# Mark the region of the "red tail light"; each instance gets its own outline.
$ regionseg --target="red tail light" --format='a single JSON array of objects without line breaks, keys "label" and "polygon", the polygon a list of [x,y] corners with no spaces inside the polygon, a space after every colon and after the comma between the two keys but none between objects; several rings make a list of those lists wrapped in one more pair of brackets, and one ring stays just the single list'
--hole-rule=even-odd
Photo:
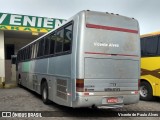
[{"label": "red tail light", "polygon": [[76,82],[76,91],[79,92],[84,92],[84,79],[77,79]]}]

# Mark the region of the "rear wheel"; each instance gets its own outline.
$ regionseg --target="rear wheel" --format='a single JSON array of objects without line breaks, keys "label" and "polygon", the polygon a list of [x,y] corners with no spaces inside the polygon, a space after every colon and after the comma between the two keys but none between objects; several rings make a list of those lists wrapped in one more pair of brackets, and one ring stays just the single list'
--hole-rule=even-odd
[{"label": "rear wheel", "polygon": [[50,102],[50,100],[48,98],[48,86],[46,82],[42,83],[42,99],[44,104],[49,104]]},{"label": "rear wheel", "polygon": [[153,91],[151,85],[147,82],[141,82],[140,87],[140,99],[143,100],[147,101],[148,99],[148,101],[153,99]]}]

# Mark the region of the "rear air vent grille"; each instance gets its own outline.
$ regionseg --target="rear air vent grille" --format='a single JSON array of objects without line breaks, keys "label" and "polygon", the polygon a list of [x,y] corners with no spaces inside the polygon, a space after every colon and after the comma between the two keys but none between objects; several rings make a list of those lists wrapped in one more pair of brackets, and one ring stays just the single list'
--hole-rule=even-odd
[{"label": "rear air vent grille", "polygon": [[67,90],[66,92],[67,88],[67,80],[65,80],[57,79],[57,88],[56,95],[60,98],[65,99],[63,100],[67,100]]}]

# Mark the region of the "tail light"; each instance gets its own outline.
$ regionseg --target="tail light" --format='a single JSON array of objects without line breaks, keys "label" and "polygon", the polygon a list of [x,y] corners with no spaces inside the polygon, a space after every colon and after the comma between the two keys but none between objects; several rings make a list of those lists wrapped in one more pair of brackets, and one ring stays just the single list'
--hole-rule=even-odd
[{"label": "tail light", "polygon": [[76,91],[79,92],[84,92],[84,79],[76,79]]}]

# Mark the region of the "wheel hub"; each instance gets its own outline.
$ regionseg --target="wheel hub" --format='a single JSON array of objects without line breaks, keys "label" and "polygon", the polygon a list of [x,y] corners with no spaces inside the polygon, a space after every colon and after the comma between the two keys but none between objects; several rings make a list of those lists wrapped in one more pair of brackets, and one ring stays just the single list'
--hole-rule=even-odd
[{"label": "wheel hub", "polygon": [[145,86],[141,86],[140,89],[140,95],[143,97],[147,97],[148,93],[148,91]]},{"label": "wheel hub", "polygon": [[46,101],[47,95],[47,93],[45,87],[43,90],[43,97]]}]

